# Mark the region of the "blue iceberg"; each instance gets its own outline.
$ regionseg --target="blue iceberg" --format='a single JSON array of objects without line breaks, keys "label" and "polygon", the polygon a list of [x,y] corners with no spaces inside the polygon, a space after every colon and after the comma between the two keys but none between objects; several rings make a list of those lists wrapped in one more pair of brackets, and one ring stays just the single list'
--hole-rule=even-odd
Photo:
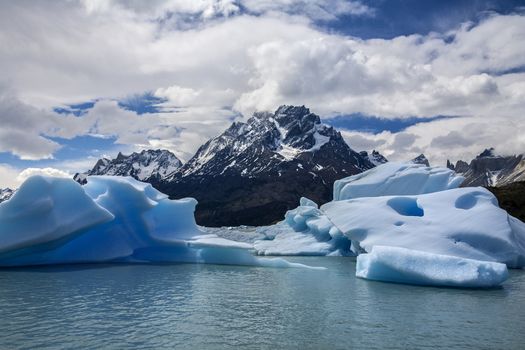
[{"label": "blue iceberg", "polygon": [[[498,206],[497,200],[492,193],[483,188],[458,188],[464,179],[448,169],[428,167],[422,165],[387,163],[357,175],[336,181],[334,188],[334,200],[320,207],[306,198],[301,199],[300,206],[286,213],[285,220],[277,225],[267,227],[266,232],[277,232],[271,239],[255,241],[254,246],[257,253],[263,255],[358,255],[358,277],[395,282],[455,286],[492,286],[503,282],[506,277],[506,268],[523,268],[525,264],[525,224],[509,215]],[[470,270],[468,277],[462,265],[477,266],[479,271],[489,271],[491,278],[485,278],[483,273],[476,274]]]},{"label": "blue iceberg", "polygon": [[96,176],[88,178],[88,183],[83,187],[71,179],[35,176],[26,180],[11,199],[0,204],[0,266],[14,266],[106,262],[134,263],[155,262],[184,263],[206,263],[284,267],[305,267],[300,264],[290,263],[282,259],[263,259],[252,255],[252,244],[232,241],[201,231],[195,222],[194,212],[197,201],[191,198],[172,200],[151,186],[128,177]]},{"label": "blue iceberg", "polygon": [[465,179],[448,168],[436,167],[430,167],[419,164],[389,162],[376,167],[356,175],[350,176],[337,181],[334,184],[333,197],[335,201],[355,198],[400,195],[414,195],[438,192],[456,188],[458,188]]},{"label": "blue iceberg", "polygon": [[357,257],[356,276],[365,279],[409,284],[471,288],[488,288],[498,286],[508,278],[507,265],[500,263],[483,261],[444,255],[429,253],[397,247],[375,246],[370,253],[362,254]]},{"label": "blue iceberg", "polygon": [[[276,225],[266,227],[262,230],[270,239],[259,240],[254,243],[255,252],[260,255],[310,255],[333,256],[349,256],[356,255],[364,251],[357,242],[346,235],[325,215],[323,207],[319,208],[315,202],[303,197],[298,207],[287,212],[284,221]],[[415,195],[443,191],[459,187],[463,179],[448,168],[430,167],[419,164],[386,163],[362,173],[336,181],[334,185],[334,205],[339,201],[352,198],[371,197],[378,197],[390,195]],[[373,208],[366,208],[371,211],[362,218],[364,219],[373,217]]]},{"label": "blue iceberg", "polygon": [[258,240],[254,242],[254,248],[257,254],[262,255],[283,255],[336,256],[352,256],[354,255],[351,249],[351,241],[338,230],[322,211],[318,208],[317,204],[307,198],[304,197],[300,199],[300,206],[286,213],[284,221],[274,225],[261,228],[269,239],[263,240]]}]

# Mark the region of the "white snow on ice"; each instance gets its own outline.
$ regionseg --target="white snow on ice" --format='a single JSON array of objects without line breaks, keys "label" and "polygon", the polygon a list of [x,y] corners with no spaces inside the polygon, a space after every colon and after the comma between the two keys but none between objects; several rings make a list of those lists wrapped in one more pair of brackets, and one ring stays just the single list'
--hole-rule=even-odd
[{"label": "white snow on ice", "polygon": [[429,167],[419,164],[405,164],[388,162],[359,174],[341,179],[334,183],[334,200],[340,200],[363,197],[371,197],[393,195],[411,195],[429,193],[447,190],[459,187],[464,179],[448,168],[434,167]]}]

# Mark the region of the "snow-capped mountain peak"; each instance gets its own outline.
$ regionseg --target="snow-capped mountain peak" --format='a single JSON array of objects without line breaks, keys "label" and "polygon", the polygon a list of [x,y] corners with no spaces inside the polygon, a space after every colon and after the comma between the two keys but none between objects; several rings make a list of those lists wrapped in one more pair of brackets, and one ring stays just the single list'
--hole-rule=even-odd
[{"label": "snow-capped mountain peak", "polygon": [[111,159],[105,158],[99,159],[93,168],[85,174],[79,174],[75,175],[75,179],[82,183],[87,175],[102,175],[131,176],[142,181],[158,181],[166,178],[170,176],[181,167],[182,163],[174,154],[166,150],[144,150],[140,152],[135,152],[129,155],[125,155],[119,152],[115,159]]},{"label": "snow-capped mountain peak", "polygon": [[464,186],[500,186],[512,183],[518,181],[525,181],[525,155],[500,156],[496,154],[494,148],[487,148],[469,163],[461,160],[457,161],[455,165],[448,161],[446,166],[465,177]]},{"label": "snow-capped mountain peak", "polygon": [[311,158],[326,145],[343,158],[353,157],[348,163],[355,163],[360,170],[368,169],[373,166],[368,160],[361,159],[359,155],[351,150],[346,144],[339,133],[331,127],[321,123],[320,118],[304,106],[294,106],[282,105],[274,113],[264,112],[257,112],[245,122],[235,122],[222,134],[210,140],[200,148],[195,155],[184,165],[179,173],[175,173],[174,177],[191,175],[208,176],[216,176],[231,172],[248,177],[261,173],[276,172],[283,167],[283,163],[298,162],[300,158]]},{"label": "snow-capped mountain peak", "polygon": [[388,162],[387,158],[382,155],[382,154],[375,150],[373,150],[369,155],[367,151],[361,151],[360,154],[363,158],[367,159],[375,166],[377,166]]},{"label": "snow-capped mountain peak", "polygon": [[420,154],[420,155],[409,161],[410,163],[417,164],[421,164],[426,166],[430,166],[430,164],[428,160],[424,154]]},{"label": "snow-capped mountain peak", "polygon": [[174,197],[190,196],[195,198],[200,202],[196,214],[200,224],[212,226],[249,224],[254,225],[266,224],[281,219],[285,211],[296,206],[301,196],[306,196],[320,203],[325,203],[332,198],[332,186],[335,180],[375,167],[368,158],[363,157],[348,146],[340,133],[333,128],[322,123],[319,117],[304,106],[286,106],[281,106],[274,112],[257,112],[244,122],[235,122],[221,134],[211,139],[199,148],[195,155],[171,178],[160,185],[160,190]]}]

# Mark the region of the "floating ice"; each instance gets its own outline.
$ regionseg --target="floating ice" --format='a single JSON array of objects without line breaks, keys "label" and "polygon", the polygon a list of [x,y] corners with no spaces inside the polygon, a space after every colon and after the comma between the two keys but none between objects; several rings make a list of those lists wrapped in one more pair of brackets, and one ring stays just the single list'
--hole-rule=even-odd
[{"label": "floating ice", "polygon": [[[496,198],[485,188],[457,188],[464,179],[448,169],[428,167],[420,165],[387,163],[366,172],[337,181],[334,187],[334,200],[319,208],[310,200],[302,199],[299,207],[288,212],[284,222],[265,228],[269,232],[276,232],[273,239],[256,241],[254,245],[257,253],[267,255],[341,255],[360,254],[358,276],[400,282],[405,277],[409,283],[421,283],[439,285],[489,286],[499,284],[507,277],[496,262],[505,264],[510,268],[521,268],[525,266],[525,224],[509,215],[498,207]],[[416,260],[422,264],[419,270],[409,265]],[[392,266],[386,264],[388,259],[393,259]],[[369,269],[365,266],[374,266],[380,269]],[[449,281],[438,274],[448,275]],[[473,265],[479,273],[473,273]],[[376,249],[379,246],[393,247]],[[408,253],[401,248],[410,249]]]},{"label": "floating ice", "polygon": [[388,162],[359,174],[341,179],[334,183],[334,200],[341,200],[364,197],[372,197],[394,195],[412,195],[429,193],[447,190],[459,187],[464,179],[453,171],[447,168],[435,167],[429,167],[419,164],[405,164]]},{"label": "floating ice", "polygon": [[41,176],[33,176],[26,180],[10,200],[0,204],[0,252],[2,256],[11,255],[15,251],[22,251],[36,247],[46,248],[74,238],[75,234],[99,224],[113,220],[114,216],[109,212],[95,203],[74,181],[62,178],[45,178]]},{"label": "floating ice", "polygon": [[429,253],[397,247],[375,246],[370,253],[362,254],[357,257],[356,276],[367,279],[390,282],[424,285],[429,285],[476,288],[485,288],[498,286],[508,278],[508,272],[505,264],[468,259]]},{"label": "floating ice", "polygon": [[350,240],[341,233],[318,208],[316,203],[304,197],[300,201],[300,206],[286,213],[284,222],[279,223],[271,226],[267,226],[265,232],[269,239],[265,240],[259,240],[254,242],[254,248],[258,255],[319,255],[342,256],[353,255],[350,249],[351,245]]},{"label": "floating ice", "polygon": [[263,259],[252,256],[252,245],[221,238],[213,234],[206,234],[199,229],[194,221],[195,200],[190,198],[178,200],[170,200],[151,186],[128,177],[97,176],[88,178],[88,184],[82,187],[71,179],[34,176],[25,181],[12,199],[0,204],[0,266],[104,262],[160,262],[209,263],[285,267],[304,265],[290,263],[282,259]]},{"label": "floating ice", "polygon": [[384,246],[401,247],[436,254],[448,255],[463,258],[504,263],[511,268],[520,268],[525,266],[525,224],[511,217],[502,209],[498,207],[496,198],[485,188],[459,188],[446,191],[412,196],[392,196],[359,198],[327,203],[321,209],[331,222],[363,252],[370,252],[372,248],[379,245]]},{"label": "floating ice", "polygon": [[[284,223],[265,227],[264,232],[276,232],[275,236],[265,240],[255,241],[254,248],[259,255],[356,255],[362,251],[359,245],[355,244],[342,234],[339,230],[318,207],[316,203],[306,198],[301,198],[300,206],[286,213]],[[389,195],[421,194],[457,188],[464,179],[447,168],[429,167],[418,164],[385,163],[362,173],[336,181],[334,185],[334,201],[362,197],[375,197]]]}]

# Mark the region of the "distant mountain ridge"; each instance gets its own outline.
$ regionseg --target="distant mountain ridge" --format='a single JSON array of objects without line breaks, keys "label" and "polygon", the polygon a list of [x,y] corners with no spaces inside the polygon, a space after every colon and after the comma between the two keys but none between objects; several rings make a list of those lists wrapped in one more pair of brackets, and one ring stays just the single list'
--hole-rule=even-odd
[{"label": "distant mountain ridge", "polygon": [[421,164],[427,166],[427,167],[431,165],[430,164],[428,160],[424,154],[420,154],[420,155],[409,161],[409,163],[417,164]]},{"label": "distant mountain ridge", "polygon": [[348,146],[338,131],[322,123],[319,117],[303,106],[281,106],[274,113],[266,112],[257,112],[244,123],[235,121],[226,131],[202,145],[193,157],[168,179],[157,184],[159,189],[173,197],[191,196],[199,201],[196,216],[199,223],[210,226],[238,225],[242,224],[257,225],[267,224],[280,220],[288,209],[296,207],[301,196],[306,196],[323,204],[331,199],[333,182],[340,178],[359,173],[375,166],[369,159],[363,157]]},{"label": "distant mountain ridge", "polygon": [[[211,139],[201,146],[193,157],[184,164],[171,152],[166,150],[145,150],[127,155],[120,153],[115,159],[102,158],[87,172],[75,175],[75,180],[85,184],[88,175],[103,175],[130,176],[149,183],[172,198],[193,197],[199,201],[196,213],[197,223],[208,226],[265,225],[281,220],[286,211],[296,207],[300,197],[305,196],[321,204],[332,199],[332,185],[335,180],[356,174],[387,162],[387,158],[374,149],[370,154],[364,151],[358,153],[348,146],[339,132],[332,127],[322,123],[319,117],[303,106],[292,106],[282,105],[274,112],[257,112],[245,122],[235,122],[221,134]],[[494,155],[493,148],[483,152],[470,163],[459,161],[454,165],[447,161],[447,166],[464,176],[466,186],[495,186],[525,179],[523,156],[502,157]],[[422,154],[408,162],[429,166],[429,160]],[[0,191],[0,202],[9,198],[14,191],[8,189]]]},{"label": "distant mountain ridge", "polygon": [[171,152],[167,150],[144,150],[139,153],[135,152],[127,156],[119,152],[115,159],[111,159],[105,158],[99,159],[92,169],[85,173],[80,173],[75,175],[75,180],[81,183],[86,182],[85,178],[90,175],[103,175],[126,176],[130,176],[145,182],[156,182],[165,180],[169,177],[182,166],[182,162]]},{"label": "distant mountain ridge", "polygon": [[9,188],[4,188],[6,189],[0,189],[0,203],[7,200],[11,198],[15,191]]},{"label": "distant mountain ridge", "polygon": [[469,163],[461,160],[457,161],[455,165],[447,160],[447,167],[455,171],[465,177],[465,180],[461,186],[485,186],[496,187],[508,185],[515,182],[525,181],[525,158],[524,154],[508,156],[502,156],[495,154],[494,148],[486,149],[476,157]]},{"label": "distant mountain ridge", "polygon": [[369,155],[367,151],[361,151],[360,154],[363,158],[367,159],[373,164],[376,166],[388,162],[387,158],[385,157],[377,151],[373,150]]},{"label": "distant mountain ridge", "polygon": [[[369,169],[389,161],[375,149],[369,154],[365,151],[359,153],[350,148],[339,132],[332,127],[322,123],[319,117],[304,106],[282,105],[274,112],[257,112],[245,122],[235,122],[221,134],[211,139],[201,146],[193,157],[183,164],[170,152],[158,150],[143,151],[126,156],[120,153],[115,159],[101,158],[89,172],[75,175],[77,181],[84,184],[88,175],[106,175],[129,176],[149,183],[172,198],[195,197],[199,203],[196,213],[197,223],[208,226],[263,225],[281,220],[286,211],[296,207],[300,197],[305,196],[321,204],[332,200],[332,189],[334,181]],[[422,154],[409,162],[429,165],[427,158]]]}]

